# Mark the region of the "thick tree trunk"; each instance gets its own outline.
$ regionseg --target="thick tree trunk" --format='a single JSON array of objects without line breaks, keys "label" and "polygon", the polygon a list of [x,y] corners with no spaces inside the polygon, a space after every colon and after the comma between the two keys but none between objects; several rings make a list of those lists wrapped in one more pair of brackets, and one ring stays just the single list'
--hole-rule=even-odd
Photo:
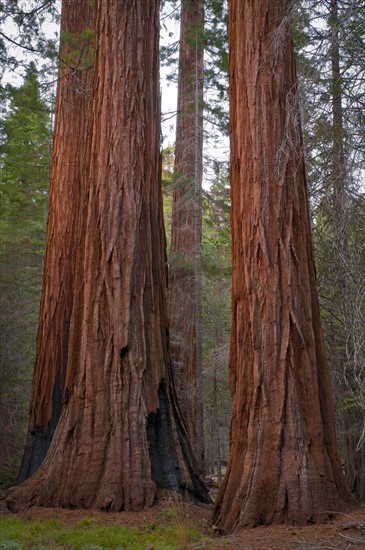
[{"label": "thick tree trunk", "polygon": [[203,57],[204,53],[203,40],[203,0],[183,0],[181,10],[180,53],[179,68],[178,105],[174,171],[176,177],[173,198],[169,304],[171,335],[171,350],[174,366],[177,391],[188,432],[196,454],[200,468],[204,468],[204,448],[202,390],[201,291],[201,242],[202,220],[201,192],[202,176],[202,108],[203,86]]},{"label": "thick tree trunk", "polygon": [[214,521],[221,532],[230,532],[242,527],[270,523],[323,521],[349,499],[337,448],[330,380],[321,328],[311,241],[294,57],[290,29],[289,0],[280,2],[249,0],[232,0],[230,6],[231,181],[233,252],[232,326],[230,360],[230,381],[233,400],[233,414],[231,426],[231,446],[227,473],[217,500]]},{"label": "thick tree trunk", "polygon": [[[80,248],[82,213],[87,194],[85,186],[85,168],[87,160],[89,116],[91,112],[91,97],[92,71],[85,68],[84,61],[89,49],[89,39],[80,40],[80,48],[77,52],[66,40],[60,48],[61,63],[57,91],[48,220],[42,294],[36,348],[36,357],[33,377],[27,442],[17,482],[22,482],[34,473],[42,462],[49,447],[62,410],[65,377],[67,367],[68,339],[73,303],[75,264]],[[63,3],[61,26],[61,41],[65,32],[80,36],[83,31],[93,26],[93,14],[92,3],[81,0]],[[76,60],[77,68],[71,67],[67,62],[70,58]]]},{"label": "thick tree trunk", "polygon": [[67,400],[45,460],[34,476],[8,494],[8,504],[15,509],[28,505],[98,507],[106,510],[139,509],[153,504],[157,488],[171,488],[193,499],[210,501],[205,487],[195,473],[195,463],[176,403],[170,373],[166,303],[166,259],[159,158],[159,124],[160,116],[158,43],[159,27],[159,0],[96,0],[92,138],[88,184],[89,188],[84,253],[78,256],[75,300],[70,328],[69,355],[66,383]]}]

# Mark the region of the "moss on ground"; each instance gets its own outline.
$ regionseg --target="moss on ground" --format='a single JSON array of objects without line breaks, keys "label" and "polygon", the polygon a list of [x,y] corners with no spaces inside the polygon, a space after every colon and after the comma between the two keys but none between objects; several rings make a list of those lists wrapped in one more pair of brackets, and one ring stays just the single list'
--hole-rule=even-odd
[{"label": "moss on ground", "polygon": [[82,518],[74,527],[66,526],[57,518],[44,521],[25,520],[10,516],[0,517],[0,550],[43,550],[47,549],[68,550],[144,550],[150,546],[155,550],[177,550],[188,549],[190,545],[204,540],[204,535],[196,529],[177,521],[173,517],[159,525],[153,523],[141,529],[127,527],[117,524],[103,525],[92,518]]}]

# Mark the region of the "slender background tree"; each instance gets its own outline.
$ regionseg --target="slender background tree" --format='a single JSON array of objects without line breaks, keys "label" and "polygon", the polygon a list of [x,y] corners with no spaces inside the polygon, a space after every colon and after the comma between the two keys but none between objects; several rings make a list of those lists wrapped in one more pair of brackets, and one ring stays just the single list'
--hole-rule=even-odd
[{"label": "slender background tree", "polygon": [[203,154],[203,93],[204,17],[203,0],[188,0],[181,3],[179,76],[178,83],[178,107],[177,112],[171,235],[171,246],[169,280],[169,302],[171,345],[171,353],[174,364],[176,385],[178,395],[190,438],[202,472],[204,468],[203,409],[202,382],[202,314],[201,310],[202,274],[201,244],[202,238],[202,176]]},{"label": "slender background tree", "polygon": [[[203,424],[203,403],[207,401],[210,412],[214,400],[211,395],[214,387],[212,358],[215,353],[215,348],[224,349],[229,337],[229,329],[222,330],[217,326],[224,320],[228,299],[230,282],[226,267],[227,256],[223,259],[222,272],[225,284],[217,274],[220,270],[221,250],[221,213],[215,193],[207,190],[218,177],[218,172],[223,170],[226,159],[221,152],[221,136],[227,132],[227,111],[224,107],[227,93],[227,40],[225,3],[207,0],[204,3],[204,30],[203,25],[203,3],[190,1],[181,3],[180,40],[162,48],[162,63],[170,68],[168,79],[174,80],[178,74],[178,103],[176,145],[173,149],[175,156],[175,174],[173,180],[170,175],[165,185],[165,216],[167,224],[167,235],[171,237],[169,260],[170,272],[170,298],[171,338],[179,395],[192,440],[200,439],[200,444],[195,446],[201,469],[205,461],[203,455],[208,452],[209,469],[214,469],[212,442],[216,440],[209,413],[205,414]],[[180,6],[173,2],[164,2],[163,22],[170,30],[178,15]],[[222,352],[218,370],[222,370],[218,385],[223,384],[219,391],[226,393],[223,356]],[[176,58],[176,48],[180,43],[180,64]],[[207,446],[202,437],[202,432],[209,433]],[[204,167],[205,189],[202,189],[203,163]],[[221,412],[219,407],[214,413],[217,419]],[[228,426],[224,424],[221,429],[228,433]],[[228,438],[222,437],[223,448]],[[229,406],[229,398],[222,407]],[[221,337],[217,341],[217,330]],[[223,303],[223,311],[219,314]]]}]

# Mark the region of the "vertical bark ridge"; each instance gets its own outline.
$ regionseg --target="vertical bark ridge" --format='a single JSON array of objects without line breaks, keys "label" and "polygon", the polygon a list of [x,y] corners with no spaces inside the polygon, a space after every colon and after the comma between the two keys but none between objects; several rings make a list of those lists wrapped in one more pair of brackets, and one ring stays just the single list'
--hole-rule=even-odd
[{"label": "vertical bark ridge", "polygon": [[171,352],[175,367],[175,377],[178,395],[190,438],[201,469],[204,463],[204,451],[201,366],[201,253],[202,212],[201,201],[203,133],[202,127],[203,73],[203,58],[204,54],[203,37],[204,13],[203,0],[183,0],[181,7],[180,46],[177,121],[174,171],[175,177],[172,212],[171,254],[169,287],[169,307],[171,343]]},{"label": "vertical bark ridge", "polygon": [[233,413],[231,427],[231,447],[227,473],[217,500],[214,520],[221,532],[230,532],[242,527],[270,523],[307,523],[324,520],[333,512],[340,509],[349,498],[343,477],[336,442],[331,388],[320,322],[311,241],[294,58],[290,32],[289,1],[279,2],[248,0],[244,2],[232,0],[230,8],[231,142],[231,177],[233,276],[232,304],[233,316],[230,359],[230,380],[233,399]]},{"label": "vertical bark ridge", "polygon": [[[81,325],[70,327],[70,374],[67,379],[68,401],[63,411],[46,458],[37,473],[25,483],[9,492],[8,503],[15,510],[29,505],[95,507],[107,510],[138,510],[154,503],[158,486],[171,488],[191,498],[209,502],[209,497],[203,483],[188,469],[196,467],[185,433],[179,438],[180,415],[174,404],[173,382],[170,375],[166,305],[166,256],[164,230],[161,214],[162,202],[160,173],[159,128],[160,115],[158,34],[159,30],[159,0],[134,1],[96,0],[95,53],[93,91],[92,132],[88,178],[89,193],[86,212],[84,249],[77,262],[77,295],[73,306]],[[171,460],[158,443],[162,432],[175,455]]]},{"label": "vertical bark ridge", "polygon": [[[75,262],[80,249],[82,210],[87,194],[84,182],[88,144],[91,95],[92,71],[85,66],[85,58],[89,52],[89,40],[85,39],[78,51],[66,41],[61,43],[60,54],[61,60],[57,90],[48,219],[42,293],[36,347],[36,356],[33,377],[27,442],[17,482],[22,482],[35,472],[43,460],[53,436],[63,407],[66,371],[67,371],[69,329],[72,319],[74,292]],[[80,37],[82,32],[93,27],[93,10],[90,2],[76,0],[65,3],[62,10],[61,29],[61,42],[65,32]],[[78,70],[71,67],[76,55]]]}]

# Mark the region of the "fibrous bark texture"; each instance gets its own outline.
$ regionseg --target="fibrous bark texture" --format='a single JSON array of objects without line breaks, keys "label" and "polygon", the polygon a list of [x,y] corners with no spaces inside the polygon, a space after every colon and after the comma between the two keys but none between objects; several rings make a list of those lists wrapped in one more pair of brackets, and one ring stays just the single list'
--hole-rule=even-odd
[{"label": "fibrous bark texture", "polygon": [[168,333],[166,303],[166,249],[162,212],[162,198],[160,181],[159,140],[160,101],[159,94],[159,4],[158,0],[96,0],[95,49],[90,158],[84,251],[78,255],[75,278],[76,289],[70,328],[68,364],[65,386],[67,399],[45,460],[33,477],[9,492],[7,502],[14,510],[28,505],[97,507],[107,510],[140,509],[154,503],[157,487],[170,488],[197,500],[210,501],[205,487],[195,473],[195,462],[174,396],[168,347]]},{"label": "fibrous bark texture", "polygon": [[201,243],[202,221],[201,193],[202,175],[202,109],[203,87],[203,27],[204,19],[203,0],[183,0],[181,8],[180,46],[177,121],[174,172],[175,176],[172,213],[172,231],[169,288],[169,300],[171,351],[173,361],[177,391],[189,435],[201,469],[204,463],[203,412],[202,405],[201,370],[202,357],[201,342]]},{"label": "fibrous bark texture", "polygon": [[[80,248],[82,213],[87,194],[85,187],[85,170],[87,157],[89,116],[91,112],[91,97],[92,71],[84,66],[84,60],[89,50],[89,40],[80,41],[81,47],[76,53],[70,42],[64,41],[60,49],[60,67],[55,110],[55,120],[46,246],[41,303],[36,348],[36,358],[33,376],[28,435],[23,459],[17,481],[22,482],[35,472],[43,460],[48,449],[62,410],[65,378],[67,366],[69,328],[72,315],[74,288],[75,262]],[[63,4],[61,24],[61,42],[65,33],[81,36],[82,32],[93,27],[93,11],[91,2],[74,0]],[[70,57],[76,61],[77,67],[73,67],[67,62]]]},{"label": "fibrous bark texture", "polygon": [[341,508],[348,497],[336,443],[331,387],[320,321],[311,241],[294,56],[290,31],[289,0],[278,2],[267,0],[230,0],[230,19],[231,192],[232,205],[233,257],[232,323],[230,360],[230,381],[233,403],[228,470],[217,500],[214,520],[220,532],[231,532],[242,527],[271,523],[306,523],[325,520],[331,513]]}]

